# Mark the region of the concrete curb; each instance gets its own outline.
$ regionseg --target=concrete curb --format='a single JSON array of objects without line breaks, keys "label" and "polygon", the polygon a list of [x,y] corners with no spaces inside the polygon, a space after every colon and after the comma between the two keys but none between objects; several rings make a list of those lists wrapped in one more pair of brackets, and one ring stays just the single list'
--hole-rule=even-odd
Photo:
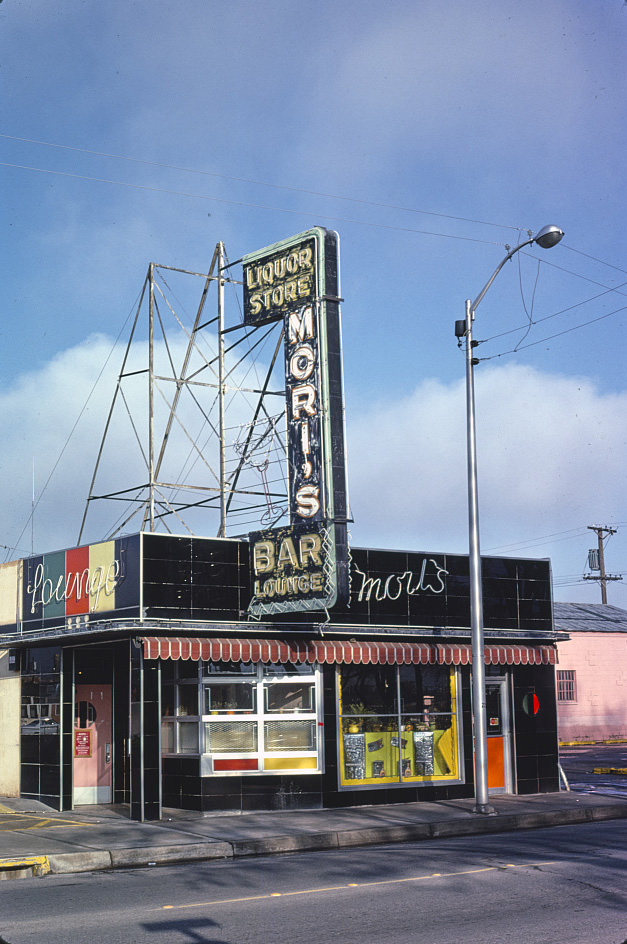
[{"label": "concrete curb", "polygon": [[135,867],[139,865],[158,864],[186,861],[198,861],[216,859],[229,858],[233,856],[232,844],[228,842],[212,842],[208,843],[202,843],[152,847],[144,849],[125,849],[111,850],[111,868],[122,868]]},{"label": "concrete curb", "polygon": [[[102,851],[92,851],[44,856],[49,864],[49,874],[95,871],[119,868],[131,868],[187,862],[316,851],[464,836],[490,834],[606,820],[627,818],[627,803],[621,802],[602,806],[483,816],[470,814],[447,821],[354,829],[277,836],[260,839],[212,842]],[[13,859],[13,869],[20,864]]]},{"label": "concrete curb", "polygon": [[261,839],[233,841],[232,846],[232,857],[245,857],[307,851],[320,851],[338,848],[338,832],[332,831],[317,833],[306,833],[295,835],[268,837]]},{"label": "concrete curb", "polygon": [[107,851],[90,851],[86,852],[55,854],[49,855],[50,874],[60,874],[104,870],[112,868],[111,852]]}]

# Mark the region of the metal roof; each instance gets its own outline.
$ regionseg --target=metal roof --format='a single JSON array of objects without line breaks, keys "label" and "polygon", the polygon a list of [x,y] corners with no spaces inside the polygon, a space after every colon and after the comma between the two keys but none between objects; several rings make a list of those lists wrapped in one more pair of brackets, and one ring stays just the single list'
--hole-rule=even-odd
[{"label": "metal roof", "polygon": [[554,625],[556,630],[564,631],[569,633],[584,632],[603,632],[607,633],[620,632],[627,633],[627,610],[607,604],[590,604],[564,603],[554,602]]}]

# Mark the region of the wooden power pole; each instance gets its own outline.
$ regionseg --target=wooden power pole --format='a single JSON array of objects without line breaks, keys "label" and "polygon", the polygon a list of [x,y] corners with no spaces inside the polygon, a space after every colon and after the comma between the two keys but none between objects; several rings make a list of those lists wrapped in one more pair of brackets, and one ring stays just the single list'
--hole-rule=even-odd
[{"label": "wooden power pole", "polygon": [[616,533],[616,529],[610,527],[594,526],[588,526],[588,529],[592,530],[597,533],[598,544],[598,548],[590,551],[588,557],[589,566],[591,570],[598,571],[599,575],[594,574],[584,575],[583,580],[598,580],[601,584],[602,603],[607,605],[607,581],[622,580],[622,576],[606,574],[605,570],[604,551],[604,535],[610,536]]}]

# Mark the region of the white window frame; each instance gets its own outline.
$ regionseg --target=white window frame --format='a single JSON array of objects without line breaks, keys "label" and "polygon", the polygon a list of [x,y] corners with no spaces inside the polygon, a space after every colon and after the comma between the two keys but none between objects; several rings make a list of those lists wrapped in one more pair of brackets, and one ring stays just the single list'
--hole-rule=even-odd
[{"label": "white window frame", "polygon": [[[577,683],[576,670],[565,669],[556,669],[556,678],[557,700],[558,704],[577,704]],[[561,697],[565,695],[572,695],[572,697]]]},{"label": "white window frame", "polygon": [[[290,665],[256,663],[254,673],[216,672],[204,675],[202,668],[205,663],[199,663],[198,690],[201,714],[197,717],[178,715],[179,701],[179,686],[193,684],[192,680],[175,678],[174,716],[162,718],[162,725],[173,725],[173,752],[163,752],[163,757],[194,756],[190,751],[183,754],[179,751],[179,728],[181,723],[197,722],[198,744],[202,776],[250,776],[291,774],[295,775],[320,774],[324,769],[324,756],[322,672],[317,664],[299,665],[299,670],[290,672]],[[213,724],[236,724],[240,721],[256,724],[256,751],[205,751],[205,731]],[[274,723],[307,722],[312,725],[314,746],[310,748],[289,748],[265,750],[265,724]],[[205,713],[205,691],[206,687],[235,684],[251,685],[255,687],[255,709],[211,710]],[[314,703],[311,710],[287,709],[268,712],[266,694],[271,685],[294,686],[299,684],[312,686]],[[216,762],[254,761],[256,769],[215,769]],[[302,761],[313,762],[311,766],[298,766]],[[290,767],[290,758],[295,761]]]}]

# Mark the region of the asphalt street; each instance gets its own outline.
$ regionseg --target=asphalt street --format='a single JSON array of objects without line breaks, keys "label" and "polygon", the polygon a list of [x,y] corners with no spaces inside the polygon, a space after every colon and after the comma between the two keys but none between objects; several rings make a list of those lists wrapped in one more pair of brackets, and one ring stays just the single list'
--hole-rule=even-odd
[{"label": "asphalt street", "polygon": [[568,746],[560,747],[560,760],[567,777],[571,790],[579,792],[594,793],[627,798],[627,743]]},{"label": "asphalt street", "polygon": [[472,798],[443,802],[400,803],[334,809],[205,815],[190,811],[166,810],[161,820],[143,823],[130,821],[128,807],[79,807],[63,814],[42,805],[17,798],[0,797],[0,880],[142,867],[155,863],[161,866],[305,851],[338,850],[391,843],[406,843],[452,837],[481,836],[562,825],[627,819],[627,770],[617,765],[624,763],[625,745],[583,746],[565,749],[561,760],[574,788],[550,794],[491,797],[494,816],[476,816]]},{"label": "asphalt street", "polygon": [[457,838],[398,845],[152,868],[22,880],[11,884],[0,915],[0,934],[7,944],[143,944],[197,942],[201,944],[331,944],[382,944],[623,944],[627,938],[627,820],[488,836]]}]

